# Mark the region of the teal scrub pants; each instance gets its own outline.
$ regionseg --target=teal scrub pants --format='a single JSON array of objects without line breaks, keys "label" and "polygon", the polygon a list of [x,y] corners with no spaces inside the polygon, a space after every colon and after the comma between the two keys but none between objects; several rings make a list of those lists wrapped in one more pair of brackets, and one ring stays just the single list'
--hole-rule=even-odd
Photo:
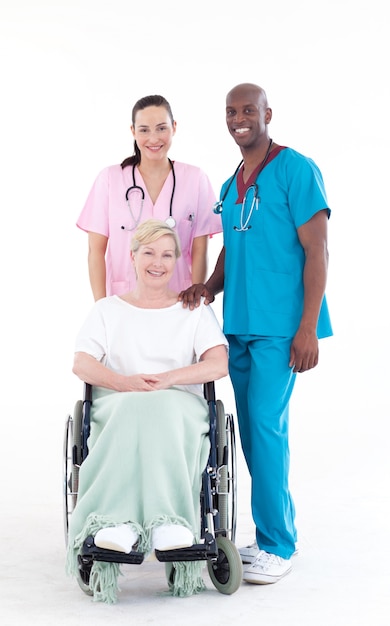
[{"label": "teal scrub pants", "polygon": [[227,335],[229,343],[229,370],[235,396],[241,444],[251,478],[251,500],[253,520],[256,526],[256,537],[259,548],[287,559],[294,553],[297,536],[295,525],[295,508],[289,489],[288,481],[290,458],[288,438],[289,410],[289,403],[296,376],[288,365],[292,338]]}]

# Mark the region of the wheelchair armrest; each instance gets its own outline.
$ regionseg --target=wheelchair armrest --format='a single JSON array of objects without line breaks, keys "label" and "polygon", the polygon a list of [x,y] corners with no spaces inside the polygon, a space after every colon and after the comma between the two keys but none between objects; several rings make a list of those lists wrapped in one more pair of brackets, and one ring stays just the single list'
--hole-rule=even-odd
[{"label": "wheelchair armrest", "polygon": [[88,448],[87,443],[90,433],[90,408],[92,404],[92,387],[89,383],[84,383],[84,389],[83,412],[83,417],[81,438],[82,456],[82,460],[85,460],[88,454]]},{"label": "wheelchair armrest", "polygon": [[89,402],[91,405],[92,401],[92,385],[88,384],[89,383],[84,383],[84,402]]},{"label": "wheelchair armrest", "polygon": [[207,402],[214,402],[216,401],[215,390],[215,386],[214,381],[210,381],[210,382],[205,383],[203,388],[204,394],[204,396]]}]

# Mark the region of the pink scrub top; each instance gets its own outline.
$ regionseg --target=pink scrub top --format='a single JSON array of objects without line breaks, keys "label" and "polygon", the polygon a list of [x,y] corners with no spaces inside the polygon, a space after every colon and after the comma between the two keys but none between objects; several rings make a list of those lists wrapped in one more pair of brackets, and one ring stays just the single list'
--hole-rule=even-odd
[{"label": "pink scrub top", "polygon": [[[134,289],[136,282],[134,269],[130,259],[130,244],[134,231],[138,224],[150,218],[165,220],[169,217],[169,209],[173,186],[173,176],[171,171],[154,206],[149,195],[139,170],[135,167],[135,183],[144,190],[145,197],[141,210],[141,191],[134,191],[129,194],[130,208],[125,196],[128,188],[133,186],[133,169],[131,165],[122,169],[120,165],[114,165],[106,168],[99,173],[88,196],[86,203],[77,221],[77,226],[84,231],[97,233],[106,236],[108,240],[106,255],[106,295],[120,295]],[[176,264],[175,271],[169,286],[175,291],[179,292],[192,284],[191,271],[191,251],[194,238],[222,232],[222,223],[220,215],[213,214],[213,208],[216,198],[209,179],[203,171],[196,166],[174,161],[174,169],[176,181],[172,207],[172,215],[176,222],[175,228],[181,243],[182,253]]]}]

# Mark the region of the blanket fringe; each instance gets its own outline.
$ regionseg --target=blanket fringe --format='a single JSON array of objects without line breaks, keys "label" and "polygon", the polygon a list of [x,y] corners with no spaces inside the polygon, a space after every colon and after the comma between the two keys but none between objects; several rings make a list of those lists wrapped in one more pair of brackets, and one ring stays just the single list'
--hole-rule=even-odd
[{"label": "blanket fringe", "polygon": [[[178,597],[187,597],[204,591],[206,587],[201,574],[204,564],[202,561],[182,561],[172,563],[171,572],[168,579],[169,594]],[[153,529],[159,526],[169,524],[175,524],[184,526],[193,532],[192,528],[184,518],[177,516],[161,515],[157,517],[146,527],[145,531],[150,542],[151,540],[151,534]],[[195,542],[199,542],[199,537],[195,537]]]},{"label": "blanket fringe", "polygon": [[117,595],[120,590],[117,582],[120,571],[119,565],[116,563],[110,563],[95,561],[92,566],[89,584],[89,586],[93,594],[93,602],[103,602],[109,604],[115,604],[117,601]]},{"label": "blanket fringe", "polygon": [[[202,570],[205,564],[201,561],[190,561],[186,562],[172,562],[171,574],[168,578],[169,594],[176,597],[187,597],[204,591],[206,587],[202,577]],[[93,594],[94,601],[112,604],[117,603],[117,595],[120,590],[118,583],[118,578],[122,573],[119,564],[95,561],[92,566],[90,575],[89,586]],[[86,538],[91,535],[95,536],[99,529],[117,525],[115,521],[108,517],[90,513],[82,530],[75,539],[73,546],[68,546],[66,565],[67,574],[78,576],[78,555]],[[179,524],[193,530],[186,520],[178,516],[161,515],[157,517],[144,528],[135,523],[128,524],[135,530],[139,537],[138,550],[148,555],[151,550],[151,540],[152,530],[159,526],[167,524]],[[195,536],[195,542],[200,540]]]},{"label": "blanket fringe", "polygon": [[171,575],[168,581],[168,585],[170,594],[175,597],[186,597],[200,593],[206,590],[206,586],[202,577],[202,570],[204,565],[202,561],[189,561],[187,562],[173,562],[172,565],[174,571]]}]

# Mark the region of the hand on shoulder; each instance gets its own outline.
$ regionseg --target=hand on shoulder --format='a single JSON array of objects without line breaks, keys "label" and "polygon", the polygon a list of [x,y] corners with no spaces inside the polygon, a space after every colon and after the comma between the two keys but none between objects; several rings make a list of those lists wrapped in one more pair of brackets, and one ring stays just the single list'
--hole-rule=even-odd
[{"label": "hand on shoulder", "polygon": [[178,296],[178,300],[182,302],[184,308],[188,308],[192,310],[200,305],[201,299],[204,296],[204,300],[205,306],[214,301],[215,297],[208,289],[205,284],[201,283],[197,283],[199,284],[194,284],[185,290],[181,291]]}]

